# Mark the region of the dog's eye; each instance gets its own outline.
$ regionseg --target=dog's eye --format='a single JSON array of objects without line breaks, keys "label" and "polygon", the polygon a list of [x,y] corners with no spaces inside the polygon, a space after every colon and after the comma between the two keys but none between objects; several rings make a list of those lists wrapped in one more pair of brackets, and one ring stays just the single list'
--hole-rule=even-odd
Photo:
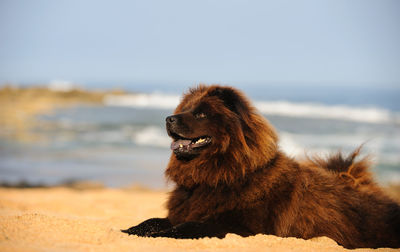
[{"label": "dog's eye", "polygon": [[194,115],[196,116],[195,117],[196,119],[205,118],[207,117],[205,113],[198,113]]}]

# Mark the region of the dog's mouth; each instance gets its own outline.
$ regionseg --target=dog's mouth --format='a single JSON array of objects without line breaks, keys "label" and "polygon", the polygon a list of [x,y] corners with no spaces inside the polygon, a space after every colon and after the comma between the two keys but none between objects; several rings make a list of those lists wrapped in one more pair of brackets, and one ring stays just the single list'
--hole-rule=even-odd
[{"label": "dog's mouth", "polygon": [[193,138],[192,139],[183,137],[175,133],[172,133],[171,136],[173,138],[173,142],[171,144],[170,148],[177,154],[182,154],[186,153],[190,154],[191,153],[195,150],[199,149],[208,145],[212,142],[212,138],[209,136],[204,136]]}]

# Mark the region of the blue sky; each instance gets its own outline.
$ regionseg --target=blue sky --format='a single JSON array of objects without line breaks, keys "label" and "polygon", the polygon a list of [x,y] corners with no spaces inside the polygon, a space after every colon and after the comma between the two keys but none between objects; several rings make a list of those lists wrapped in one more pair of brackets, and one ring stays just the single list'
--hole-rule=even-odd
[{"label": "blue sky", "polygon": [[83,83],[189,83],[206,82],[229,83],[309,83],[317,85],[377,85],[400,86],[400,1],[375,0],[289,1],[237,1],[231,0],[209,1],[123,1],[67,0],[63,1],[41,0],[0,0],[0,82],[35,83],[59,79]]}]

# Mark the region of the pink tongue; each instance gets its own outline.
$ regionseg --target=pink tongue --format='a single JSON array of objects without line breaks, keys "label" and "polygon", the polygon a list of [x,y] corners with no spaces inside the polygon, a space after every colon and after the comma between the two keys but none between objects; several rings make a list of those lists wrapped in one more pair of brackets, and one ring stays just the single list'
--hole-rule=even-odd
[{"label": "pink tongue", "polygon": [[183,148],[184,147],[188,146],[191,142],[191,140],[186,140],[180,139],[171,143],[171,150],[175,150],[180,148],[181,144]]}]

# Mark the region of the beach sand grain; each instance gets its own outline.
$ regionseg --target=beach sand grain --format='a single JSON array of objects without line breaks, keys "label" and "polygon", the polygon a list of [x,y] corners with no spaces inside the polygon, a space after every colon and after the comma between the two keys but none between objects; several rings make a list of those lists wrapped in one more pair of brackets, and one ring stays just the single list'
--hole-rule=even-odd
[{"label": "beach sand grain", "polygon": [[[165,238],[145,238],[127,235],[119,231],[152,217],[164,217],[167,213],[164,206],[168,196],[166,192],[141,189],[113,189],[109,188],[89,189],[77,189],[61,187],[51,188],[31,188],[27,189],[5,188],[0,188],[0,251],[132,251],[267,251],[347,251],[329,238],[323,237],[306,240],[291,238],[283,238],[270,235],[258,235],[245,238],[230,233],[224,239],[212,238],[207,238],[195,240],[180,240]],[[379,249],[373,251],[399,251],[392,249]],[[359,251],[371,251],[371,249],[359,249]]]}]

